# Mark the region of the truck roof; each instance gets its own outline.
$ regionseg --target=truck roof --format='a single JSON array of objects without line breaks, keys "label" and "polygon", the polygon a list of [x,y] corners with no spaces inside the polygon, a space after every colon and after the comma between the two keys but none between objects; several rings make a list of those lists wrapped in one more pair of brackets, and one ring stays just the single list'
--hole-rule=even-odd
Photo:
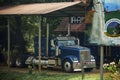
[{"label": "truck roof", "polygon": [[76,40],[76,38],[71,36],[59,36],[61,37],[56,37],[57,40]]}]

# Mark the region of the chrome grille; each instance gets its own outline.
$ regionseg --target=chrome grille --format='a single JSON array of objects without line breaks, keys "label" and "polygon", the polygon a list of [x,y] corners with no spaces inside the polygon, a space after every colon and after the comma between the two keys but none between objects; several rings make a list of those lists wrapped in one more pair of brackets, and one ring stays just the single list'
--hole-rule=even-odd
[{"label": "chrome grille", "polygon": [[88,50],[81,50],[80,53],[80,57],[82,60],[83,61],[90,61],[90,51]]}]

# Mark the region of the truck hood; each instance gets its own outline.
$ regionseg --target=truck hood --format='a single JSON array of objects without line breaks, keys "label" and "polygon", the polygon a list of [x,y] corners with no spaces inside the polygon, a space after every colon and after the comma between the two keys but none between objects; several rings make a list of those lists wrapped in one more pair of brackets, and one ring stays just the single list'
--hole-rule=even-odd
[{"label": "truck hood", "polygon": [[63,49],[77,50],[89,50],[89,48],[81,46],[76,46],[78,45],[74,46],[61,46],[58,48]]},{"label": "truck hood", "polygon": [[78,46],[62,46],[60,47],[59,47],[61,55],[60,53],[60,57],[64,59],[65,59],[67,55],[68,56],[74,56],[75,59],[76,57],[79,62],[80,60],[80,51],[90,51],[90,49],[86,47]]}]

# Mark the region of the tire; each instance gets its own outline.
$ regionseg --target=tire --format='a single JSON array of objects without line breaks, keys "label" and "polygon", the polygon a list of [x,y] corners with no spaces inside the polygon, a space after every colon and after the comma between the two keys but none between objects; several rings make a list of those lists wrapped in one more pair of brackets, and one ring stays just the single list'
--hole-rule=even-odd
[{"label": "tire", "polygon": [[21,55],[16,58],[16,62],[14,63],[16,63],[16,67],[26,67],[27,65],[25,63],[25,59],[26,61],[27,57],[23,55]]},{"label": "tire", "polygon": [[63,64],[63,68],[65,72],[73,72],[73,68],[72,64],[74,64],[69,60],[65,60]]},{"label": "tire", "polygon": [[18,57],[16,60],[16,66],[18,67],[22,67],[23,65],[21,58]]}]

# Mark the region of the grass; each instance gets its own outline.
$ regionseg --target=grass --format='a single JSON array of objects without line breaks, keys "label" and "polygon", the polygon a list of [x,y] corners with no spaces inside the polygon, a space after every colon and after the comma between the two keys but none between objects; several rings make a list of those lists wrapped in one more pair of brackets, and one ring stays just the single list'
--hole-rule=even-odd
[{"label": "grass", "polygon": [[[8,69],[9,68],[2,66],[4,67],[0,67],[0,80],[82,80],[82,76],[81,72],[66,73],[58,69],[42,69],[42,72],[40,73],[39,74],[37,69],[33,71],[33,74],[30,74],[28,69],[24,68],[26,69],[22,68],[11,68],[9,72]],[[83,80],[100,80],[100,75],[99,70],[95,70],[97,69],[93,70],[92,72],[85,72],[85,79]],[[109,75],[109,73],[104,73],[104,80],[110,80],[107,78]]]},{"label": "grass", "polygon": [[[57,72],[59,73],[52,73],[51,75],[50,71],[48,74],[48,72],[44,72],[44,71],[38,74],[39,73],[29,74],[27,71],[27,73],[13,72],[4,71],[0,71],[0,80],[82,80],[81,75],[81,73],[67,73],[59,72],[61,73]],[[85,79],[83,80],[100,80],[99,77],[100,79],[99,74],[100,73],[95,74],[97,73],[85,73]],[[103,79],[106,80],[108,79]]]}]

